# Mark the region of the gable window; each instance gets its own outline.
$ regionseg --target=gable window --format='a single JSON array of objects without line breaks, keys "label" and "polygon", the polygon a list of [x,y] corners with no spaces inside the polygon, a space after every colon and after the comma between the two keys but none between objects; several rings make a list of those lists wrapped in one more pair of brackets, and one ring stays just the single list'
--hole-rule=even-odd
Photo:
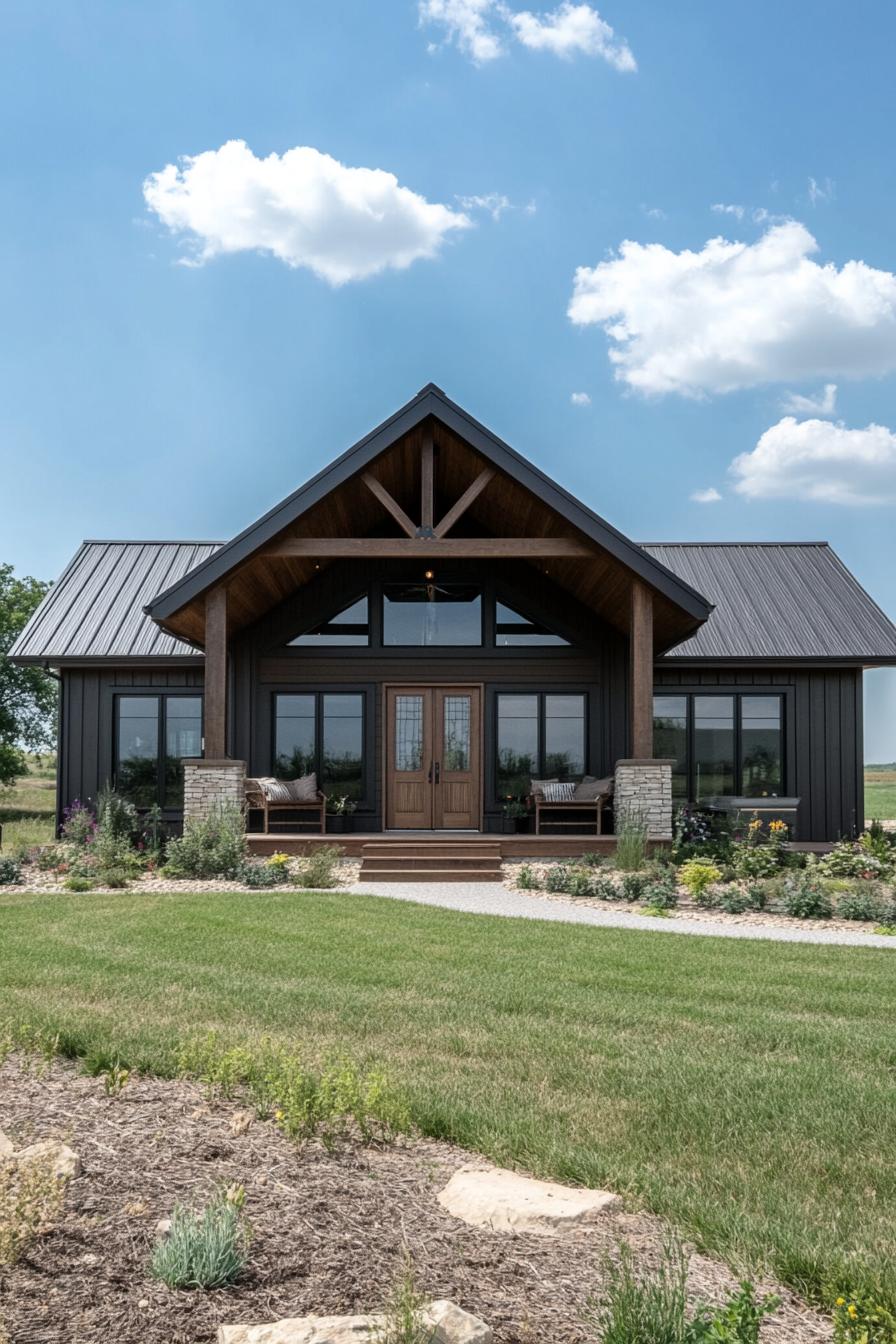
[{"label": "gable window", "polygon": [[139,694],[119,694],[115,698],[115,784],[118,791],[141,809],[157,805],[167,810],[181,810],[183,803],[183,758],[198,758],[202,752],[202,696],[176,693]]},{"label": "gable window", "polygon": [[310,630],[289,641],[289,646],[318,647],[368,646],[370,641],[369,632],[369,596],[364,596],[340,611],[334,616],[322,622]]},{"label": "gable window", "polygon": [[496,647],[529,646],[562,646],[569,647],[569,642],[543,625],[523,615],[518,611],[497,600],[496,605],[495,634]]},{"label": "gable window", "polygon": [[313,772],[317,775],[320,788],[329,796],[346,796],[356,801],[362,800],[365,792],[364,744],[365,736],[365,695],[361,692],[315,692],[304,694],[274,694],[274,713],[273,774],[281,779],[294,779]]},{"label": "gable window", "polygon": [[528,694],[499,693],[496,697],[497,748],[496,753],[496,790],[498,797],[521,797],[529,793],[531,778],[569,779],[585,774],[587,754],[586,747],[587,697],[583,694],[563,694],[540,692]]},{"label": "gable window", "polygon": [[413,584],[383,584],[383,643],[387,646],[418,647],[461,646],[482,646],[482,596],[480,587],[466,584],[440,584],[430,580],[422,580]]},{"label": "gable window", "polygon": [[783,697],[778,694],[727,693],[658,695],[654,697],[654,755],[673,759],[673,798],[698,802],[717,796],[742,796],[757,797],[780,794],[784,788]]}]

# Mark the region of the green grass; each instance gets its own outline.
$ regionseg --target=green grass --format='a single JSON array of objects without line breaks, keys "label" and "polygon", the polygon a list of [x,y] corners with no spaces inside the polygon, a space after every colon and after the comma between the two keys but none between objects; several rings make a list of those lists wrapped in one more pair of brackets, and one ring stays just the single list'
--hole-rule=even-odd
[{"label": "green grass", "polygon": [[401,902],[331,893],[60,896],[8,890],[0,896],[0,1018],[52,1029],[72,1053],[106,1052],[133,1066],[171,1074],[183,1036],[217,1030],[225,1043],[249,1043],[265,1034],[317,1059],[341,1050],[364,1066],[380,1064],[403,1089],[421,1129],[546,1176],[612,1188],[663,1215],[734,1265],[768,1265],[790,1284],[812,1295],[877,1286],[896,1303],[892,1234],[896,1212],[896,963],[889,951],[682,937],[473,916]]},{"label": "green grass", "polygon": [[896,819],[896,765],[865,766],[865,817],[886,820]]},{"label": "green grass", "polygon": [[47,843],[53,839],[56,798],[56,762],[53,756],[29,756],[28,773],[9,788],[0,788],[0,825],[2,829],[3,853],[10,854],[34,845]]}]

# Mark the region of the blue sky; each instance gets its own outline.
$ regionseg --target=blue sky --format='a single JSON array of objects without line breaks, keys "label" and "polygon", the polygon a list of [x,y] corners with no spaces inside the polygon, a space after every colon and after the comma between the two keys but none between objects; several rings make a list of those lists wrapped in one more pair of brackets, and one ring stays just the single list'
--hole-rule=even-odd
[{"label": "blue sky", "polygon": [[[83,536],[226,537],[239,529],[431,380],[635,539],[828,539],[890,615],[896,615],[893,529],[896,494],[896,271],[893,49],[896,11],[886,3],[611,3],[600,7],[477,0],[331,0],[326,4],[6,2],[0,21],[0,109],[5,130],[0,189],[0,530],[3,560],[53,578]],[[896,759],[896,673],[869,674],[868,757]],[[345,174],[345,168],[380,170],[396,180]],[[303,145],[311,154],[259,164]]]}]

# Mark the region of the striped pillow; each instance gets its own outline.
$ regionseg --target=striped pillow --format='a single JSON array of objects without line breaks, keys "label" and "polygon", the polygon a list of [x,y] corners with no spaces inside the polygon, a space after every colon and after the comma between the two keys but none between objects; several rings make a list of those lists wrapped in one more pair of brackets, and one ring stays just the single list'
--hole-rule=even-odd
[{"label": "striped pillow", "polygon": [[278,780],[272,777],[259,777],[257,782],[263,793],[267,803],[283,803],[292,801],[289,783]]},{"label": "striped pillow", "polygon": [[546,782],[544,785],[544,797],[546,802],[558,803],[573,801],[576,785],[571,782],[567,783],[563,782],[551,783]]},{"label": "striped pillow", "polygon": [[316,802],[318,789],[316,772],[310,774],[288,782],[286,786],[291,800],[297,802]]}]

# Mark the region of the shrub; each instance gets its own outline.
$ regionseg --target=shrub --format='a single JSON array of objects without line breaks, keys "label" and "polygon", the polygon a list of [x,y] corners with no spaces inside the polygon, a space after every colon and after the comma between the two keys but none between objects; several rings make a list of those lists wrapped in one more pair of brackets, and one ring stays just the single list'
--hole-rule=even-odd
[{"label": "shrub", "polygon": [[747,885],[746,892],[749,902],[749,908],[759,911],[765,910],[768,899],[768,890],[761,882],[752,882]]},{"label": "shrub", "polygon": [[124,868],[111,868],[98,870],[97,875],[97,885],[112,889],[124,889],[128,887],[133,874]]},{"label": "shrub", "polygon": [[740,914],[752,909],[753,903],[749,889],[745,890],[737,887],[731,887],[723,890],[719,902],[719,908],[730,914]]},{"label": "shrub", "polygon": [[254,863],[247,860],[242,866],[237,875],[237,879],[245,886],[251,889],[261,889],[270,888],[281,883],[284,879],[279,870],[269,863]]},{"label": "shrub", "polygon": [[337,846],[325,846],[315,849],[305,859],[302,867],[293,880],[302,888],[318,890],[338,887],[338,866],[342,853]]},{"label": "shrub", "polygon": [[135,850],[130,838],[119,834],[100,825],[89,850],[89,860],[103,877],[110,872],[121,872],[130,877],[137,876],[144,866],[143,856]]},{"label": "shrub", "polygon": [[585,866],[591,868],[598,868],[604,864],[604,858],[601,854],[594,852],[586,852],[581,857],[581,863]]},{"label": "shrub", "polygon": [[426,1298],[418,1291],[409,1255],[405,1250],[404,1266],[384,1309],[382,1322],[372,1333],[371,1344],[433,1344],[435,1337],[433,1329],[426,1324],[425,1316]]},{"label": "shrub", "polygon": [[741,843],[734,846],[733,867],[737,877],[750,878],[761,878],[773,876],[780,867],[784,851],[777,846],[758,843]]},{"label": "shrub", "polygon": [[570,869],[567,864],[555,863],[548,868],[545,881],[545,889],[550,893],[568,893],[570,888]]},{"label": "shrub", "polygon": [[518,871],[516,884],[520,889],[527,890],[537,890],[541,887],[539,881],[533,869],[528,865],[523,865]]},{"label": "shrub", "polygon": [[587,898],[593,896],[593,879],[587,870],[577,867],[570,869],[568,891],[572,897]]},{"label": "shrub", "polygon": [[692,898],[699,904],[708,904],[706,897],[707,889],[714,883],[720,880],[722,875],[720,869],[712,863],[698,859],[692,859],[687,861],[679,868],[678,873],[679,880],[688,890]]},{"label": "shrub", "polygon": [[107,787],[99,793],[97,811],[97,829],[104,834],[131,843],[139,831],[139,820],[136,808],[133,804],[112,789]]},{"label": "shrub", "polygon": [[64,1200],[65,1184],[55,1176],[51,1157],[47,1156],[27,1162],[0,1161],[0,1266],[13,1266],[39,1235],[49,1227],[60,1211]]},{"label": "shrub", "polygon": [[21,882],[21,868],[19,862],[13,858],[0,856],[0,885],[14,885]]},{"label": "shrub", "polygon": [[834,1344],[896,1344],[896,1317],[888,1309],[873,1301],[857,1297],[845,1298],[841,1296],[836,1301],[833,1317],[834,1329]]},{"label": "shrub", "polygon": [[219,1288],[232,1284],[242,1271],[247,1259],[248,1234],[242,1218],[244,1195],[241,1191],[218,1194],[204,1209],[196,1212],[178,1204],[173,1211],[170,1231],[158,1240],[152,1252],[149,1268],[150,1274],[172,1288]]},{"label": "shrub", "polygon": [[615,865],[621,872],[637,872],[645,865],[647,850],[647,828],[643,817],[635,811],[629,810],[620,817],[617,833]]},{"label": "shrub", "polygon": [[888,864],[860,842],[842,841],[819,862],[819,870],[829,877],[848,877],[877,878],[885,874]]},{"label": "shrub", "polygon": [[63,812],[62,836],[68,843],[82,847],[92,842],[96,829],[96,820],[93,810],[87,805],[77,799]]},{"label": "shrub", "polygon": [[615,902],[624,899],[624,894],[621,885],[617,884],[611,877],[597,874],[592,881],[592,896],[598,899]]},{"label": "shrub", "polygon": [[623,899],[632,902],[640,901],[643,897],[649,882],[649,877],[645,874],[629,872],[624,874],[621,885]]},{"label": "shrub", "polygon": [[836,913],[839,918],[867,922],[883,922],[888,911],[889,903],[878,891],[866,889],[849,889],[836,897]]},{"label": "shrub", "polygon": [[818,877],[806,871],[787,878],[784,885],[783,908],[788,915],[797,918],[829,918],[833,910],[831,899]]},{"label": "shrub", "polygon": [[672,874],[654,878],[648,881],[643,890],[641,900],[647,905],[657,909],[667,910],[677,906],[679,897],[677,882]]},{"label": "shrub", "polygon": [[775,1309],[779,1302],[777,1297],[770,1295],[758,1301],[752,1284],[745,1281],[721,1309],[700,1307],[685,1333],[686,1344],[759,1344],[761,1327],[764,1317]]},{"label": "shrub", "polygon": [[63,885],[66,890],[77,893],[82,893],[90,891],[94,885],[90,879],[85,876],[74,874],[64,879]]},{"label": "shrub", "polygon": [[233,803],[215,805],[206,818],[191,819],[186,823],[183,836],[168,842],[164,872],[169,876],[207,878],[235,876],[241,869],[246,857],[246,843],[243,814],[240,808]]}]

